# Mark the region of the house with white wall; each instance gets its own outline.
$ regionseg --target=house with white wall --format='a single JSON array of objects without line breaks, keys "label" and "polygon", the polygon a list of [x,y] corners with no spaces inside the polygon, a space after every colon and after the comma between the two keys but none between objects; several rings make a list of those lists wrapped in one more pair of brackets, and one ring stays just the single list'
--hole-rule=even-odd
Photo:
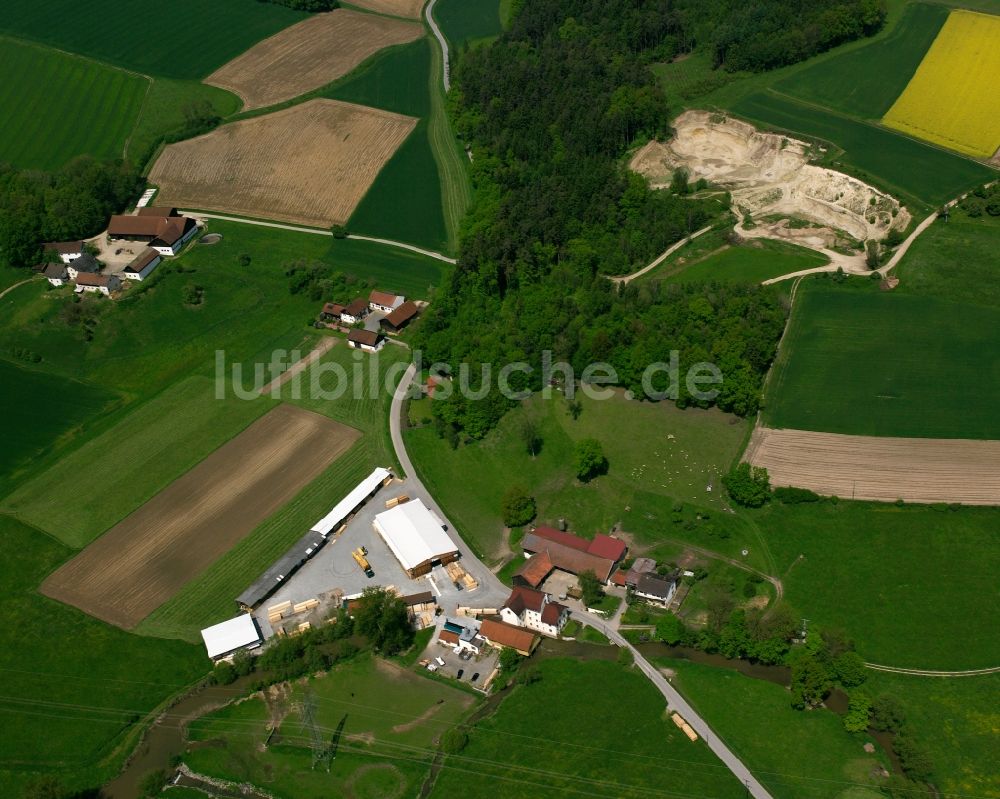
[{"label": "house with white wall", "polygon": [[93,293],[99,293],[109,297],[112,292],[121,289],[121,280],[115,275],[103,275],[88,273],[82,273],[77,276],[75,292],[80,293],[84,292]]},{"label": "house with white wall", "polygon": [[557,637],[569,619],[570,609],[552,600],[546,593],[522,586],[516,586],[500,610],[500,618],[507,624],[530,629],[552,637]]},{"label": "house with white wall", "polygon": [[122,276],[126,279],[138,281],[144,280],[162,261],[162,255],[157,251],[151,248],[148,248],[141,253],[122,270]]},{"label": "house with white wall", "polygon": [[405,301],[405,297],[382,291],[373,290],[370,295],[368,305],[372,311],[379,311],[389,313],[401,306]]},{"label": "house with white wall", "polygon": [[58,255],[64,264],[67,264],[83,255],[84,249],[84,241],[73,241],[71,242],[56,242],[46,243],[43,248],[46,252],[52,252]]}]

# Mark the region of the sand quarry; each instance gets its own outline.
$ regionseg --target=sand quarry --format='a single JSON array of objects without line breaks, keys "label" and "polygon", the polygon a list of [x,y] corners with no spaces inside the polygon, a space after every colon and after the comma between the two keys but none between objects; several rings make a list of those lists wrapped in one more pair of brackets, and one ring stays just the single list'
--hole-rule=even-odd
[{"label": "sand quarry", "polygon": [[[760,132],[752,125],[721,114],[689,110],[674,120],[675,136],[667,143],[651,141],[635,154],[629,167],[646,177],[654,188],[669,186],[675,168],[686,167],[692,181],[703,179],[732,193],[734,211],[738,217],[737,232],[746,237],[774,238],[825,251],[832,248],[859,247],[866,239],[882,240],[892,228],[905,229],[911,215],[897,200],[846,174],[809,164],[813,148],[805,142],[778,134]],[[744,228],[743,219],[752,214],[754,226]],[[783,219],[768,221],[763,218],[776,216]]]}]

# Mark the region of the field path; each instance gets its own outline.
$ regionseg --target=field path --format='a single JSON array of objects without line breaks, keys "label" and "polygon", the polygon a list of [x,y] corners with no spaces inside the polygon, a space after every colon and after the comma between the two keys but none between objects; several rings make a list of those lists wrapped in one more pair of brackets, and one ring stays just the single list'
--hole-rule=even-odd
[{"label": "field path", "polygon": [[705,742],[712,751],[746,788],[747,792],[756,799],[772,799],[770,794],[743,763],[727,746],[665,677],[662,673],[650,664],[638,650],[617,631],[592,614],[573,612],[572,617],[585,626],[591,627],[602,633],[615,645],[627,649],[632,653],[636,667],[647,677],[666,699],[669,710],[678,712],[691,726]]},{"label": "field path", "polygon": [[626,284],[656,268],[672,254],[698,237],[710,230],[712,226],[708,225],[684,238],[672,245],[652,262],[648,265],[637,271],[628,275],[611,277],[609,278],[617,284]]},{"label": "field path", "polygon": [[915,676],[936,677],[957,677],[982,676],[1000,673],[1000,666],[960,671],[949,671],[929,670],[895,667],[871,663],[864,664],[870,670]]},{"label": "field path", "polygon": [[425,9],[425,16],[434,36],[440,44],[443,56],[442,80],[445,92],[450,91],[450,61],[448,44],[445,38],[433,17],[433,9],[437,0],[430,0]]},{"label": "field path", "polygon": [[35,281],[41,277],[37,275],[32,277],[14,284],[8,287],[2,291],[0,291],[0,298],[2,298],[9,293],[15,289],[19,287]]},{"label": "field path", "polygon": [[[336,344],[338,340],[329,336],[325,336],[312,351],[291,366],[284,372],[261,389],[261,396],[266,396],[273,391],[277,390],[296,375],[302,372],[318,360]],[[273,398],[279,398],[280,392]]]},{"label": "field path", "polygon": [[[214,219],[286,230],[317,235],[332,237],[334,235],[328,230],[252,219],[241,217],[189,210],[185,210],[181,212],[197,219]],[[368,241],[411,251],[451,264],[457,263],[456,259],[447,256],[440,253],[398,241],[352,234],[348,234],[347,239]]]}]

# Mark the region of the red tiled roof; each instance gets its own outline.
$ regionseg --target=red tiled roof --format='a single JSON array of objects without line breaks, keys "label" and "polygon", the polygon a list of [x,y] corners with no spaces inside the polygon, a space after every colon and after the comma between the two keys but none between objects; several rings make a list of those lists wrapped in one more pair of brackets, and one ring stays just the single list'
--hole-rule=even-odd
[{"label": "red tiled roof", "polygon": [[615,585],[621,587],[626,586],[626,573],[623,569],[618,569],[612,574],[611,578],[611,582]]},{"label": "red tiled roof", "polygon": [[566,607],[557,602],[551,602],[546,605],[541,614],[541,619],[543,623],[550,625],[557,625],[559,619]]},{"label": "red tiled roof", "polygon": [[530,557],[513,576],[521,579],[535,589],[542,584],[554,567],[548,553],[543,551]]},{"label": "red tiled roof", "polygon": [[322,313],[334,316],[340,316],[344,309],[344,306],[340,304],[327,302],[323,306]]},{"label": "red tiled roof", "polygon": [[110,281],[110,276],[91,273],[79,273],[75,281],[78,285],[101,286],[108,286]]},{"label": "red tiled roof", "polygon": [[388,314],[382,321],[390,325],[395,328],[399,328],[415,316],[417,315],[418,309],[416,304],[412,301],[406,301],[397,308]]},{"label": "red tiled roof", "polygon": [[599,533],[594,538],[587,550],[590,554],[616,561],[620,560],[624,555],[627,548],[625,543],[619,539]]},{"label": "red tiled roof", "polygon": [[147,248],[138,256],[125,267],[124,271],[139,273],[154,260],[161,257],[159,253],[152,249]]},{"label": "red tiled roof", "polygon": [[69,254],[82,252],[83,248],[83,241],[71,241],[69,242],[56,242],[46,243],[43,247],[44,250],[51,251],[61,254]]},{"label": "red tiled roof", "polygon": [[348,341],[353,342],[367,346],[374,346],[378,343],[379,335],[377,332],[363,329],[351,329],[348,335]]},{"label": "red tiled roof", "polygon": [[381,306],[393,307],[397,300],[397,295],[387,292],[374,290],[370,293],[369,302]]},{"label": "red tiled roof", "polygon": [[184,236],[195,224],[193,219],[185,217],[113,215],[110,219],[108,227],[108,235],[114,238],[128,238],[133,235],[141,237],[150,236],[162,241],[165,246],[171,246]]},{"label": "red tiled roof", "polygon": [[504,607],[511,609],[516,615],[520,616],[525,609],[537,611],[541,611],[545,602],[545,595],[543,592],[521,586],[515,586],[505,603]]},{"label": "red tiled roof", "polygon": [[479,633],[493,645],[509,647],[523,653],[531,653],[538,640],[538,636],[529,630],[489,619],[482,621]]},{"label": "red tiled roof", "polygon": [[546,552],[554,568],[569,572],[578,575],[587,571],[593,571],[602,582],[607,580],[614,565],[612,560],[596,556],[582,550],[539,537],[534,533],[529,533],[524,536],[522,547],[525,551],[536,553]]},{"label": "red tiled roof", "polygon": [[352,316],[356,317],[364,314],[368,309],[367,303],[365,302],[363,298],[357,298],[347,305],[344,309],[345,312]]},{"label": "red tiled roof", "polygon": [[459,634],[447,629],[442,629],[438,636],[439,640],[452,645],[456,645],[460,642]]},{"label": "red tiled roof", "polygon": [[589,543],[588,541],[572,533],[563,531],[547,526],[540,526],[531,532],[541,538],[584,552],[588,551]]}]

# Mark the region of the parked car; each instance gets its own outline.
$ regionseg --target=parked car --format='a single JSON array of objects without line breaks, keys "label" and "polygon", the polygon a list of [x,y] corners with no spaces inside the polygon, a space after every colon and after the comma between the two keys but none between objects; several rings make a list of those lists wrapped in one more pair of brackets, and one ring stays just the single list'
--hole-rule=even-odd
[{"label": "parked car", "polygon": [[436,657],[435,660],[437,664],[439,667],[443,667],[446,665],[444,660],[440,657]]},{"label": "parked car", "polygon": [[434,663],[428,663],[427,667],[426,665],[427,670],[431,672],[435,672],[438,668],[438,666]]},{"label": "parked car", "polygon": [[480,676],[478,672],[475,672],[470,679],[471,682],[476,682]]},{"label": "parked car", "polygon": [[457,673],[457,679],[461,680],[464,673],[464,669],[459,669]]}]

